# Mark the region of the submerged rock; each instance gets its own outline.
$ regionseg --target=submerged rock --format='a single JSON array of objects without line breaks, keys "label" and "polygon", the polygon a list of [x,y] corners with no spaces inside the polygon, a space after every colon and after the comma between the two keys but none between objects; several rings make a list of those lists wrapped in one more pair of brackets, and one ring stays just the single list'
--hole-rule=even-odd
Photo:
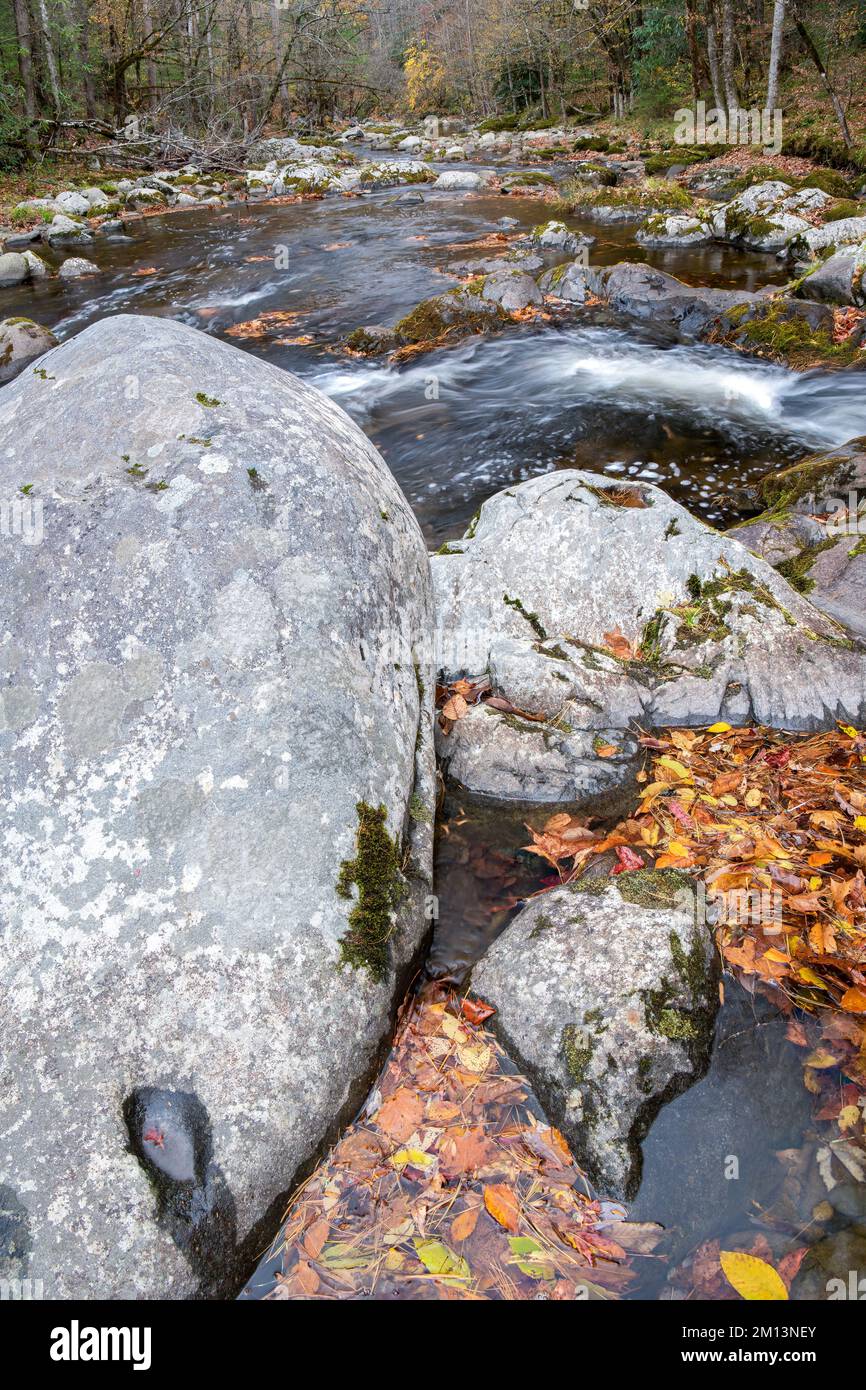
[{"label": "submerged rock", "polygon": [[437,658],[446,680],[489,671],[495,693],[543,722],[525,722],[486,704],[438,735],[440,752],[465,786],[491,794],[543,800],[564,798],[564,773],[581,792],[628,780],[632,769],[628,731],[635,721],[643,725],[759,722],[786,729],[832,728],[838,716],[857,724],[866,712],[866,654],[773,569],[730,536],[720,536],[655,487],[623,485],[600,476],[565,469],[529,481],[490,498],[465,538],[432,560],[437,608]]},{"label": "submerged rock", "polygon": [[472,989],[498,1009],[490,1024],[537,1091],[552,1122],[564,1132],[576,1156],[596,1186],[615,1197],[631,1197],[640,1175],[639,1144],[663,1102],[687,1087],[707,1064],[718,1000],[712,935],[698,914],[693,886],[685,876],[668,871],[643,871],[596,882],[583,892],[569,885],[532,899],[488,950],[472,973]]},{"label": "submerged rock", "polygon": [[[430,672],[412,656],[432,623],[428,561],[418,524],[379,454],[339,407],[295,377],[211,337],[162,318],[119,316],[102,320],[55,350],[0,394],[0,464],[7,498],[28,483],[27,504],[40,508],[43,545],[7,539],[0,548],[4,598],[0,891],[6,943],[0,973],[7,1073],[0,1097],[4,1181],[29,1197],[33,1270],[46,1280],[46,1297],[182,1297],[234,1287],[252,1266],[298,1173],[359,1103],[390,1034],[392,1010],[425,939],[431,856],[430,822],[409,810],[433,804]],[[203,1282],[162,1217],[158,1191],[131,1149],[124,1101],[141,1088],[193,1095],[212,1128],[212,1160],[225,1180],[208,1281]]]}]

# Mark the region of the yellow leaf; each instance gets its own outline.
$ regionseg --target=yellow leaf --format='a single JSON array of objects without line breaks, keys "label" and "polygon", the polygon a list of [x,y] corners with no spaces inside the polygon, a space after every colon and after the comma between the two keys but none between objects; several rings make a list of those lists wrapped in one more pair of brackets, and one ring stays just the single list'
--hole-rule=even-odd
[{"label": "yellow leaf", "polygon": [[481,1044],[473,1045],[467,1044],[458,1047],[457,1052],[461,1065],[471,1072],[476,1073],[483,1073],[489,1065],[492,1057],[491,1047]]},{"label": "yellow leaf", "polygon": [[682,763],[668,755],[664,755],[658,759],[658,765],[663,768],[672,773],[679,779],[685,781],[692,781],[692,776],[688,768]]},{"label": "yellow leaf", "polygon": [[779,1301],[788,1299],[787,1289],[779,1273],[770,1265],[757,1257],[740,1252],[720,1251],[721,1268],[729,1282],[742,1298],[748,1301],[758,1301],[762,1300]]},{"label": "yellow leaf", "polygon": [[800,978],[805,982],[822,989],[826,990],[827,986],[820,976],[813,970],[809,967],[804,966],[799,969],[798,973]]},{"label": "yellow leaf", "polygon": [[426,1168],[433,1164],[434,1156],[416,1148],[404,1148],[394,1153],[389,1161],[396,1167],[401,1168],[409,1165],[419,1168]]},{"label": "yellow leaf", "polygon": [[838,1122],[840,1129],[845,1130],[849,1129],[858,1123],[860,1116],[860,1111],[857,1105],[852,1104],[847,1106],[843,1107],[838,1116]]},{"label": "yellow leaf", "polygon": [[468,1035],[458,1019],[451,1014],[444,1013],[441,1019],[440,1025],[443,1033],[452,1040],[462,1039]]},{"label": "yellow leaf", "polygon": [[858,732],[853,726],[839,725],[841,731],[849,737],[853,739],[858,738]]},{"label": "yellow leaf", "polygon": [[866,831],[866,816],[860,815],[854,818],[854,824],[855,828],[861,831]]},{"label": "yellow leaf", "polygon": [[707,727],[707,732],[712,733],[720,733],[729,731],[732,726],[728,723],[723,721],[719,721]]},{"label": "yellow leaf", "polygon": [[817,1049],[811,1053],[805,1060],[804,1065],[817,1069],[824,1069],[837,1065],[837,1059],[833,1054],[824,1049]]},{"label": "yellow leaf", "polygon": [[418,1257],[430,1273],[439,1277],[466,1280],[471,1277],[470,1267],[465,1260],[439,1241],[427,1239],[415,1238],[413,1242]]},{"label": "yellow leaf", "polygon": [[840,1001],[841,1007],[845,1012],[854,1013],[862,1013],[866,1012],[866,990],[852,985],[845,993]]},{"label": "yellow leaf", "polygon": [[761,804],[762,798],[762,794],[760,790],[756,788],[752,788],[747,791],[744,798],[745,805],[751,809],[755,809]]}]

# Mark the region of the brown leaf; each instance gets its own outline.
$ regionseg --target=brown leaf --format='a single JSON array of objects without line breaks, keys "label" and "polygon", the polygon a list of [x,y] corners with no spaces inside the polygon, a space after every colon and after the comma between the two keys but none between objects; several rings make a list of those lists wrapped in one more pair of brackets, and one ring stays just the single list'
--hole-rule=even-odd
[{"label": "brown leaf", "polygon": [[603,634],[604,644],[613,655],[624,660],[632,660],[635,654],[631,642],[626,638],[617,624],[612,631]]},{"label": "brown leaf", "polygon": [[327,1239],[330,1224],[327,1220],[319,1219],[313,1223],[305,1233],[303,1239],[303,1247],[313,1261],[318,1258]]},{"label": "brown leaf", "polygon": [[455,1242],[461,1242],[467,1239],[474,1231],[477,1223],[480,1207],[476,1205],[461,1212],[453,1221],[451,1227],[451,1239]]}]

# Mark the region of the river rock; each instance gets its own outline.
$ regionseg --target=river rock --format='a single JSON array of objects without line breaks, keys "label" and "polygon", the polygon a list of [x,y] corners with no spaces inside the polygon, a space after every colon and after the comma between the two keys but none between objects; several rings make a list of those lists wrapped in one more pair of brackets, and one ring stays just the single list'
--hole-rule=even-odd
[{"label": "river rock", "polygon": [[57,242],[77,242],[88,241],[92,239],[92,234],[87,227],[64,214],[56,214],[50,224],[46,224],[41,230],[43,239],[50,244]]},{"label": "river rock", "polygon": [[54,200],[54,207],[56,211],[71,217],[79,217],[89,215],[91,204],[85,195],[76,191],[66,191],[59,194]]},{"label": "river rock", "polygon": [[7,382],[19,373],[26,364],[46,352],[57,344],[57,339],[51,331],[26,317],[16,317],[0,321],[0,383]]},{"label": "river rock", "polygon": [[810,227],[790,240],[779,254],[797,262],[811,262],[823,253],[829,252],[833,254],[842,247],[860,245],[866,238],[866,216],[856,216],[828,222],[818,227]]},{"label": "river rock", "polygon": [[712,230],[707,220],[688,214],[660,214],[654,217],[647,218],[635,235],[635,239],[639,244],[652,248],[660,248],[704,244],[712,240]]},{"label": "river rock", "polygon": [[95,186],[82,189],[81,194],[86,200],[92,212],[97,212],[109,204],[111,201],[102,189]]},{"label": "river rock", "polygon": [[687,1087],[707,1065],[718,998],[712,936],[697,910],[694,890],[683,874],[643,871],[593,883],[593,892],[566,886],[530,900],[472,971],[472,989],[498,1010],[490,1025],[539,1095],[548,1117],[566,1135],[577,1158],[599,1190],[614,1197],[631,1197],[640,1175],[640,1143],[663,1102]]},{"label": "river rock", "polygon": [[594,292],[607,300],[612,310],[634,321],[651,323],[655,329],[686,339],[706,337],[718,322],[721,315],[733,309],[757,303],[761,297],[748,291],[713,289],[689,286],[669,275],[642,263],[622,262],[611,267],[594,270],[587,281]]},{"label": "river rock", "polygon": [[[471,790],[544,801],[561,797],[563,746],[573,749],[570,764],[587,763],[586,779],[630,776],[628,732],[631,725],[706,725],[722,718],[734,723],[758,722],[785,729],[833,728],[837,717],[858,724],[866,711],[866,655],[773,568],[730,536],[720,536],[655,487],[623,485],[597,475],[564,469],[528,481],[488,499],[468,535],[432,559],[437,611],[437,661],[446,680],[489,672],[494,692],[520,711],[543,717],[535,723],[485,704],[436,737],[450,771]],[[531,779],[516,789],[496,746],[500,737],[511,754],[516,731],[531,741],[524,765],[531,767]],[[545,791],[545,768],[549,762],[555,797]],[[587,757],[587,733],[597,734]],[[611,766],[612,750],[623,762]]]},{"label": "river rock", "polygon": [[754,489],[755,505],[781,512],[796,512],[812,516],[823,513],[834,513],[852,504],[856,508],[866,489],[866,436],[852,440],[829,451],[816,453],[787,468],[773,471],[760,479]]},{"label": "river rock", "polygon": [[517,268],[501,267],[485,276],[481,293],[482,299],[492,301],[508,313],[521,311],[531,306],[537,306],[543,304],[543,297],[532,276]]},{"label": "river rock", "polygon": [[48,278],[50,272],[46,263],[41,257],[29,250],[22,252],[24,260],[27,262],[29,277],[32,280],[36,280]]},{"label": "river rock", "polygon": [[0,288],[13,286],[22,283],[28,279],[30,274],[30,267],[24,255],[14,251],[0,254]]},{"label": "river rock", "polygon": [[589,269],[580,260],[559,264],[545,272],[538,280],[538,286],[543,295],[551,295],[559,299],[578,304],[584,303],[589,293],[588,279]]},{"label": "river rock", "polygon": [[426,938],[433,790],[430,677],[422,648],[432,619],[428,562],[420,529],[394,478],[371,443],[336,405],[294,376],[212,337],[163,318],[120,315],[99,320],[0,393],[0,463],[7,498],[28,481],[46,543],[0,545],[3,590],[0,903],[5,941],[0,978],[5,1053],[0,1101],[0,1181],[26,1211],[30,1238],[12,1274],[43,1278],[46,1298],[178,1298],[229,1293],[242,1282],[272,1234],[299,1171],[357,1108],[390,1036],[392,1010]]},{"label": "river rock", "polygon": [[573,256],[581,249],[590,247],[595,243],[595,239],[572,231],[561,221],[553,220],[535,227],[524,240],[544,250],[555,250]]},{"label": "river rock", "polygon": [[100,273],[99,267],[93,262],[85,258],[77,257],[71,257],[64,260],[58,268],[58,276],[65,279],[76,279]]},{"label": "river rock", "polygon": [[866,240],[859,245],[835,252],[804,277],[797,287],[796,293],[808,299],[827,303],[862,307],[866,301],[862,282],[863,272],[866,267]]},{"label": "river rock", "polygon": [[485,182],[480,173],[468,170],[445,171],[438,176],[433,186],[437,189],[445,191],[476,191],[483,187]]}]

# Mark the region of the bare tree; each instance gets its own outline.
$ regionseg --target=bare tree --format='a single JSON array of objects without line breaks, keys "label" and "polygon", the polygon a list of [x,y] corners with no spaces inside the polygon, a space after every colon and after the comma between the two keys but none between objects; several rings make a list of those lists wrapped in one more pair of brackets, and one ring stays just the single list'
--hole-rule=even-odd
[{"label": "bare tree", "polygon": [[765,108],[769,113],[776,109],[778,99],[778,83],[782,44],[782,37],[785,15],[786,0],[775,0],[773,16]]}]

